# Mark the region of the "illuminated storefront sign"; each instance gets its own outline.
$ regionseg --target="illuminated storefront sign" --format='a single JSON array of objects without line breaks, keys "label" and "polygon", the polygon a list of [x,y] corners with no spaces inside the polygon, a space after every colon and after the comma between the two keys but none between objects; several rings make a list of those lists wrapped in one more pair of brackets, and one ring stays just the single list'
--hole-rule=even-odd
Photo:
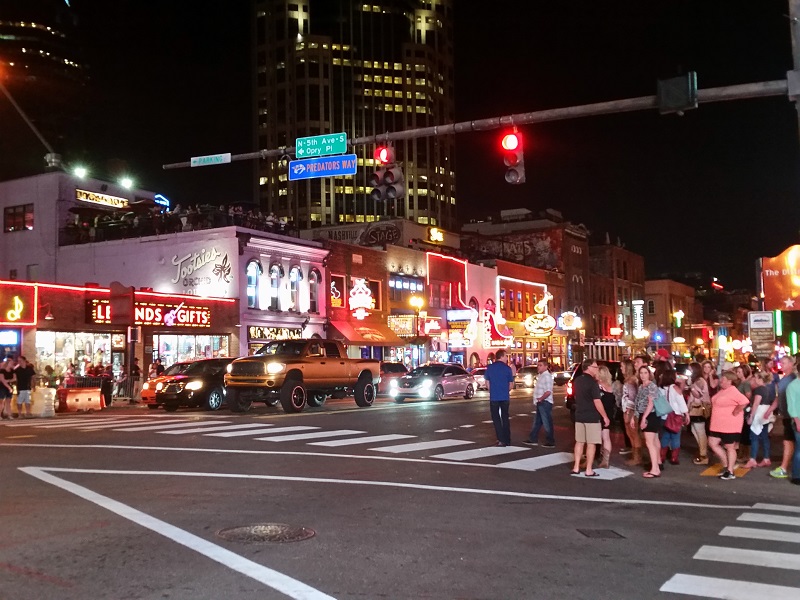
[{"label": "illuminated storefront sign", "polygon": [[763,288],[765,310],[800,310],[800,245],[793,245],[777,256],[761,258],[761,280]]},{"label": "illuminated storefront sign", "polygon": [[293,340],[302,339],[302,328],[275,327],[255,326],[248,326],[248,340]]},{"label": "illuminated storefront sign", "polygon": [[76,200],[118,209],[127,207],[129,203],[127,199],[119,197],[87,191],[87,190],[76,189]]},{"label": "illuminated storefront sign", "polygon": [[575,312],[568,311],[561,314],[558,320],[558,328],[564,331],[574,331],[582,328],[583,324],[581,319]]},{"label": "illuminated storefront sign", "polygon": [[414,315],[389,315],[387,319],[387,323],[390,329],[395,332],[399,336],[403,336],[410,337],[414,335]]},{"label": "illuminated storefront sign", "polygon": [[524,322],[524,326],[528,333],[535,337],[549,337],[556,326],[556,321],[552,316],[544,314],[535,314],[528,317]]},{"label": "illuminated storefront sign", "polygon": [[431,227],[428,231],[428,237],[429,241],[433,242],[440,243],[444,242],[444,232],[440,229],[435,227]]},{"label": "illuminated storefront sign", "polygon": [[332,275],[330,285],[330,306],[333,308],[344,308],[344,303],[343,292],[345,289],[345,280],[343,276]]},{"label": "illuminated storefront sign", "polygon": [[23,326],[35,326],[37,321],[38,288],[33,285],[27,285],[7,283],[1,283],[0,288],[0,325]]},{"label": "illuminated storefront sign", "polygon": [[370,315],[370,311],[375,309],[376,302],[371,290],[367,284],[366,280],[362,278],[354,278],[353,285],[349,293],[348,305],[353,315],[356,319],[361,320]]},{"label": "illuminated storefront sign", "polygon": [[423,320],[423,331],[425,335],[436,336],[442,334],[442,328],[438,318],[429,317]]},{"label": "illuminated storefront sign", "polygon": [[488,311],[484,311],[483,315],[484,331],[483,347],[487,348],[509,347],[513,342],[513,336],[507,336],[500,332],[497,327],[494,314]]},{"label": "illuminated storefront sign", "polygon": [[[172,303],[142,302],[136,301],[134,309],[134,325],[177,327],[206,328],[211,327],[212,317],[211,309],[207,307],[188,305],[184,302],[178,304]],[[109,300],[87,300],[88,322],[103,324],[111,323],[111,306]]]}]

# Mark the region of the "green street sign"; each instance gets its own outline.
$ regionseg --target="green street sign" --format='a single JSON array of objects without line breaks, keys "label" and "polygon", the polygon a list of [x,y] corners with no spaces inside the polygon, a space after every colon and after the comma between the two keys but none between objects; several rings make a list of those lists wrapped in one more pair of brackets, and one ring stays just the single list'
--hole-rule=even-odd
[{"label": "green street sign", "polygon": [[329,156],[347,153],[347,136],[345,132],[339,133],[325,134],[301,138],[297,138],[295,145],[295,154],[298,159],[303,158]]},{"label": "green street sign", "polygon": [[190,163],[190,167],[196,167],[214,165],[231,163],[231,153],[219,154],[195,157],[191,157]]}]

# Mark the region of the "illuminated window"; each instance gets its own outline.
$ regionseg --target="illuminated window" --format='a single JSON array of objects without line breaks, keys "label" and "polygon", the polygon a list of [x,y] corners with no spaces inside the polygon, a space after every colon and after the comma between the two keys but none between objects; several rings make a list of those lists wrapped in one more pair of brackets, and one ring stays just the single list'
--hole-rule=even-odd
[{"label": "illuminated window", "polygon": [[418,217],[417,221],[421,224],[427,225],[429,221],[429,218],[427,217]]},{"label": "illuminated window", "polygon": [[316,269],[312,269],[309,273],[309,312],[314,313],[319,313],[319,285],[321,281],[321,273]]},{"label": "illuminated window", "polygon": [[262,273],[262,268],[259,262],[255,260],[248,262],[246,269],[247,285],[247,304],[248,308],[259,308],[259,297],[258,299],[259,283],[260,277]]},{"label": "illuminated window", "polygon": [[7,207],[4,210],[4,232],[10,232],[28,230],[33,230],[33,225],[34,215],[33,204],[22,205]]},{"label": "illuminated window", "polygon": [[280,310],[280,306],[279,293],[282,279],[284,275],[284,272],[281,266],[277,264],[272,264],[269,272],[270,282],[270,289],[269,308],[276,311]]},{"label": "illuminated window", "polygon": [[299,285],[303,278],[301,269],[297,266],[295,266],[290,269],[289,280],[290,278],[290,303],[289,310],[299,310]]},{"label": "illuminated window", "polygon": [[266,177],[260,177],[259,180],[259,185],[261,185],[262,186],[267,184],[268,180],[268,178]]}]

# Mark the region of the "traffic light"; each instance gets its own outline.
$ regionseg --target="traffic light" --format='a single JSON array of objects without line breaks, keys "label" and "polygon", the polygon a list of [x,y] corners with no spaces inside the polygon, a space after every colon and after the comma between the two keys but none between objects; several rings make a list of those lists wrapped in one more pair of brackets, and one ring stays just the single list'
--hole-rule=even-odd
[{"label": "traffic light", "polygon": [[504,155],[504,163],[507,168],[505,175],[505,180],[511,184],[520,184],[525,182],[525,173],[523,147],[523,142],[521,134],[515,128],[512,132],[505,134],[502,139],[501,143]]},{"label": "traffic light", "polygon": [[368,178],[369,185],[373,188],[370,194],[370,198],[376,201],[389,199],[392,200],[403,197],[405,190],[403,182],[404,178],[403,171],[396,163],[395,152],[392,146],[385,145],[376,147],[374,155],[375,162],[379,164]]}]

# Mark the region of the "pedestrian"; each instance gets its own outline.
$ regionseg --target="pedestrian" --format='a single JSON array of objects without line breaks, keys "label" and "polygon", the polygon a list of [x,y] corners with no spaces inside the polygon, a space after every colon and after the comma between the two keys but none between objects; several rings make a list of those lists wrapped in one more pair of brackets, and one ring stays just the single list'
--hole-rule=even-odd
[{"label": "pedestrian", "polygon": [[553,377],[549,370],[549,362],[545,359],[540,359],[537,364],[537,370],[538,374],[533,392],[533,402],[536,409],[536,414],[533,427],[528,440],[522,442],[527,445],[534,446],[538,445],[538,436],[540,429],[544,428],[546,439],[543,448],[555,448],[553,417]]},{"label": "pedestrian", "polygon": [[132,389],[130,403],[133,404],[137,404],[141,390],[142,383],[141,378],[142,374],[138,358],[134,358],[133,361],[130,372],[130,379],[132,383]]},{"label": "pedestrian", "polygon": [[580,463],[585,447],[586,453],[586,468],[584,475],[588,477],[593,477],[601,475],[592,469],[596,452],[595,446],[601,443],[602,439],[601,428],[601,420],[606,426],[610,422],[601,402],[601,392],[597,381],[598,365],[595,359],[585,359],[582,364],[582,374],[574,380],[573,385],[575,401],[575,438],[573,475],[580,475]]},{"label": "pedestrian", "polygon": [[655,411],[654,404],[658,389],[652,378],[652,374],[649,367],[644,365],[638,369],[638,384],[634,421],[638,422],[640,428],[644,435],[645,443],[650,460],[650,468],[642,474],[644,478],[657,478],[661,476],[661,466],[659,462],[661,448],[659,438],[662,421]]},{"label": "pedestrian", "polygon": [[703,375],[703,370],[701,364],[693,361],[690,365],[691,375],[688,390],[688,398],[687,405],[689,409],[690,428],[698,446],[698,454],[693,461],[696,465],[708,465],[708,441],[706,429],[706,424],[711,412],[711,400],[707,382]]},{"label": "pedestrian", "polygon": [[796,377],[787,387],[786,393],[787,399],[787,416],[789,417],[791,429],[795,439],[793,448],[792,465],[792,473],[791,484],[800,485],[800,381]]},{"label": "pedestrian", "polygon": [[723,480],[731,480],[737,478],[734,474],[737,450],[737,444],[740,438],[744,419],[744,409],[749,403],[748,399],[738,390],[735,384],[738,380],[737,375],[731,371],[725,371],[719,379],[719,390],[712,398],[712,407],[709,436],[709,447],[725,466],[723,473],[718,477]]},{"label": "pedestrian", "polygon": [[488,366],[484,375],[490,398],[490,411],[497,438],[496,446],[507,446],[511,445],[510,432],[509,407],[510,403],[510,392],[514,387],[514,378],[513,373],[507,362],[507,352],[501,348],[495,355],[495,361]]},{"label": "pedestrian", "polygon": [[164,373],[165,369],[165,368],[162,363],[160,358],[157,358],[155,362],[155,366],[156,376],[160,376]]},{"label": "pedestrian", "polygon": [[660,442],[661,446],[660,455],[661,465],[668,459],[671,464],[678,465],[682,430],[682,426],[688,426],[690,422],[689,411],[681,387],[677,382],[676,371],[670,367],[661,374],[660,386],[673,412],[678,417],[669,417],[663,427]]},{"label": "pedestrian", "polygon": [[[773,412],[777,412],[782,416],[783,432],[783,453],[781,465],[770,471],[770,476],[775,478],[784,479],[789,477],[789,469],[795,449],[795,441],[791,418],[789,418],[786,391],[788,387],[797,377],[795,361],[790,355],[781,357],[780,362],[783,374],[777,385],[777,396],[772,405]],[[793,473],[793,477],[798,477],[798,473]]]},{"label": "pedestrian", "polygon": [[99,376],[100,378],[100,383],[101,393],[106,407],[111,406],[113,401],[112,397],[114,377],[113,374],[113,366],[109,363],[102,371]]},{"label": "pedestrian", "polygon": [[[749,366],[745,363],[735,366],[734,371],[738,378],[737,387],[738,391],[745,395],[750,403],[752,403],[752,388],[750,380],[752,372]],[[749,418],[751,406],[749,404],[745,409],[743,427],[737,449],[737,460],[744,461],[746,457],[750,454],[750,430],[747,422]]]},{"label": "pedestrian", "polygon": [[22,406],[26,407],[24,417],[29,418],[33,416],[31,412],[31,394],[33,378],[36,373],[35,368],[28,362],[24,356],[20,356],[14,371],[17,382],[17,411],[19,418],[23,417]]},{"label": "pedestrian", "polygon": [[621,365],[621,373],[624,378],[622,400],[621,400],[624,424],[631,442],[632,452],[631,458],[626,461],[626,465],[633,466],[641,464],[642,460],[642,442],[637,420],[635,417],[636,402],[636,397],[638,389],[638,380],[634,366],[636,366],[630,361],[623,361]]},{"label": "pedestrian", "polygon": [[616,376],[612,384],[612,389],[615,399],[614,419],[621,428],[623,436],[624,445],[619,451],[619,455],[630,455],[632,452],[632,443],[625,424],[624,412],[622,408],[622,399],[624,392],[624,384],[625,380],[624,371],[624,365],[626,362],[632,365],[629,360],[624,360],[620,362],[620,366]]},{"label": "pedestrian", "polygon": [[705,378],[708,388],[709,396],[712,397],[716,394],[719,388],[719,380],[713,362],[709,360],[704,360],[701,364],[704,380]]},{"label": "pedestrian", "polygon": [[[771,417],[771,405],[774,399],[775,388],[772,384],[772,372],[755,372],[752,377],[755,386],[752,391],[753,397],[750,413],[746,420],[750,437],[750,457],[744,468],[767,467],[771,466],[770,456],[769,421]],[[758,459],[759,447],[763,448],[763,458],[759,463]]]},{"label": "pedestrian", "polygon": [[613,385],[612,376],[609,369],[606,365],[599,365],[597,378],[601,391],[601,402],[609,420],[608,424],[601,421],[601,461],[598,468],[609,468],[610,457],[612,450],[612,446],[610,434],[610,422],[613,421],[616,408],[616,400],[613,391]]},{"label": "pedestrian", "polygon": [[13,384],[15,380],[14,373],[10,360],[6,356],[0,364],[0,415],[3,419],[7,419],[11,418],[10,411],[11,402],[13,397]]}]

